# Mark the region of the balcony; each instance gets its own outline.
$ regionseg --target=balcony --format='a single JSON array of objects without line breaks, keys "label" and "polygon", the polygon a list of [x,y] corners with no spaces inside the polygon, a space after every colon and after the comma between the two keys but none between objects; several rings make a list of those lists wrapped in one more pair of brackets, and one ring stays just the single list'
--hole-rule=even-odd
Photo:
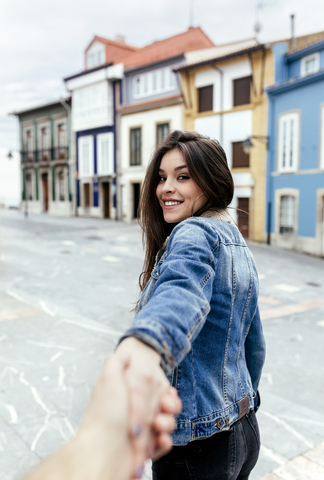
[{"label": "balcony", "polygon": [[67,146],[59,146],[46,149],[41,149],[33,151],[21,151],[21,163],[26,164],[24,163],[43,162],[48,162],[58,160],[68,160],[69,156],[69,151]]}]

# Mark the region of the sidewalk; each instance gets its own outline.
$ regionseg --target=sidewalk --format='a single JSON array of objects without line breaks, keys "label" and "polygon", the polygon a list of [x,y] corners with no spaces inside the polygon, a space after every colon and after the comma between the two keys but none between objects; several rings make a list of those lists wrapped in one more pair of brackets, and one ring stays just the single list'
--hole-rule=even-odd
[{"label": "sidewalk", "polygon": [[324,480],[324,442],[313,449],[309,450],[303,454],[296,457],[286,464],[275,469],[267,475],[263,476],[260,480]]}]

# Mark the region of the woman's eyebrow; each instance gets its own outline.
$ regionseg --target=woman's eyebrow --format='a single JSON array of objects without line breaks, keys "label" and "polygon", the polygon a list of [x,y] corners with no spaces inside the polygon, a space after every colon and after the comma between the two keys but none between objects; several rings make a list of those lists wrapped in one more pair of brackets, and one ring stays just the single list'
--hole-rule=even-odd
[{"label": "woman's eyebrow", "polygon": [[[177,171],[182,169],[187,168],[187,165],[181,165],[183,166],[179,166],[174,169],[174,171]],[[159,172],[162,173],[164,173],[164,170],[160,168],[159,167]]]}]

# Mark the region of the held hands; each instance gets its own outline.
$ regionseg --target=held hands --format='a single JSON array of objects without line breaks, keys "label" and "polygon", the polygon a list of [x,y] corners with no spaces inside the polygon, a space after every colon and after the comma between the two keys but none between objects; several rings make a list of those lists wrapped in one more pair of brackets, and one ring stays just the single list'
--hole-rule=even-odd
[{"label": "held hands", "polygon": [[175,421],[174,416],[181,411],[181,402],[175,389],[171,387],[160,365],[160,356],[155,350],[134,338],[130,337],[124,340],[117,349],[114,355],[127,365],[125,372],[125,380],[129,397],[129,428],[130,434],[133,438],[132,445],[134,472],[137,477],[141,477],[144,461],[148,458],[155,460],[169,451],[172,447],[172,442],[170,434],[175,428]]}]

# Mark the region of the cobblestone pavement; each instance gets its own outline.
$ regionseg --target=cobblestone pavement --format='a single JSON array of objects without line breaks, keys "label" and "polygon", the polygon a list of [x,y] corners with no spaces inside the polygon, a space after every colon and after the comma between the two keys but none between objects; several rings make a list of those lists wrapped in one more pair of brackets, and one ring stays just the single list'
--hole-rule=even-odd
[{"label": "cobblestone pavement", "polygon": [[[143,259],[140,228],[134,224],[128,225],[110,221],[76,218],[68,219],[38,215],[25,220],[20,212],[1,211],[0,346],[0,462],[1,480],[12,480],[73,436],[105,356],[114,349],[117,339],[131,321],[131,311],[138,294],[138,279]],[[324,414],[323,410],[324,386],[324,260],[281,250],[269,246],[250,243],[258,267],[260,280],[260,305],[267,345],[267,358],[261,385],[262,407],[258,413],[262,442],[259,462],[251,476],[252,480],[324,479]],[[150,478],[148,464],[146,478]]]}]

